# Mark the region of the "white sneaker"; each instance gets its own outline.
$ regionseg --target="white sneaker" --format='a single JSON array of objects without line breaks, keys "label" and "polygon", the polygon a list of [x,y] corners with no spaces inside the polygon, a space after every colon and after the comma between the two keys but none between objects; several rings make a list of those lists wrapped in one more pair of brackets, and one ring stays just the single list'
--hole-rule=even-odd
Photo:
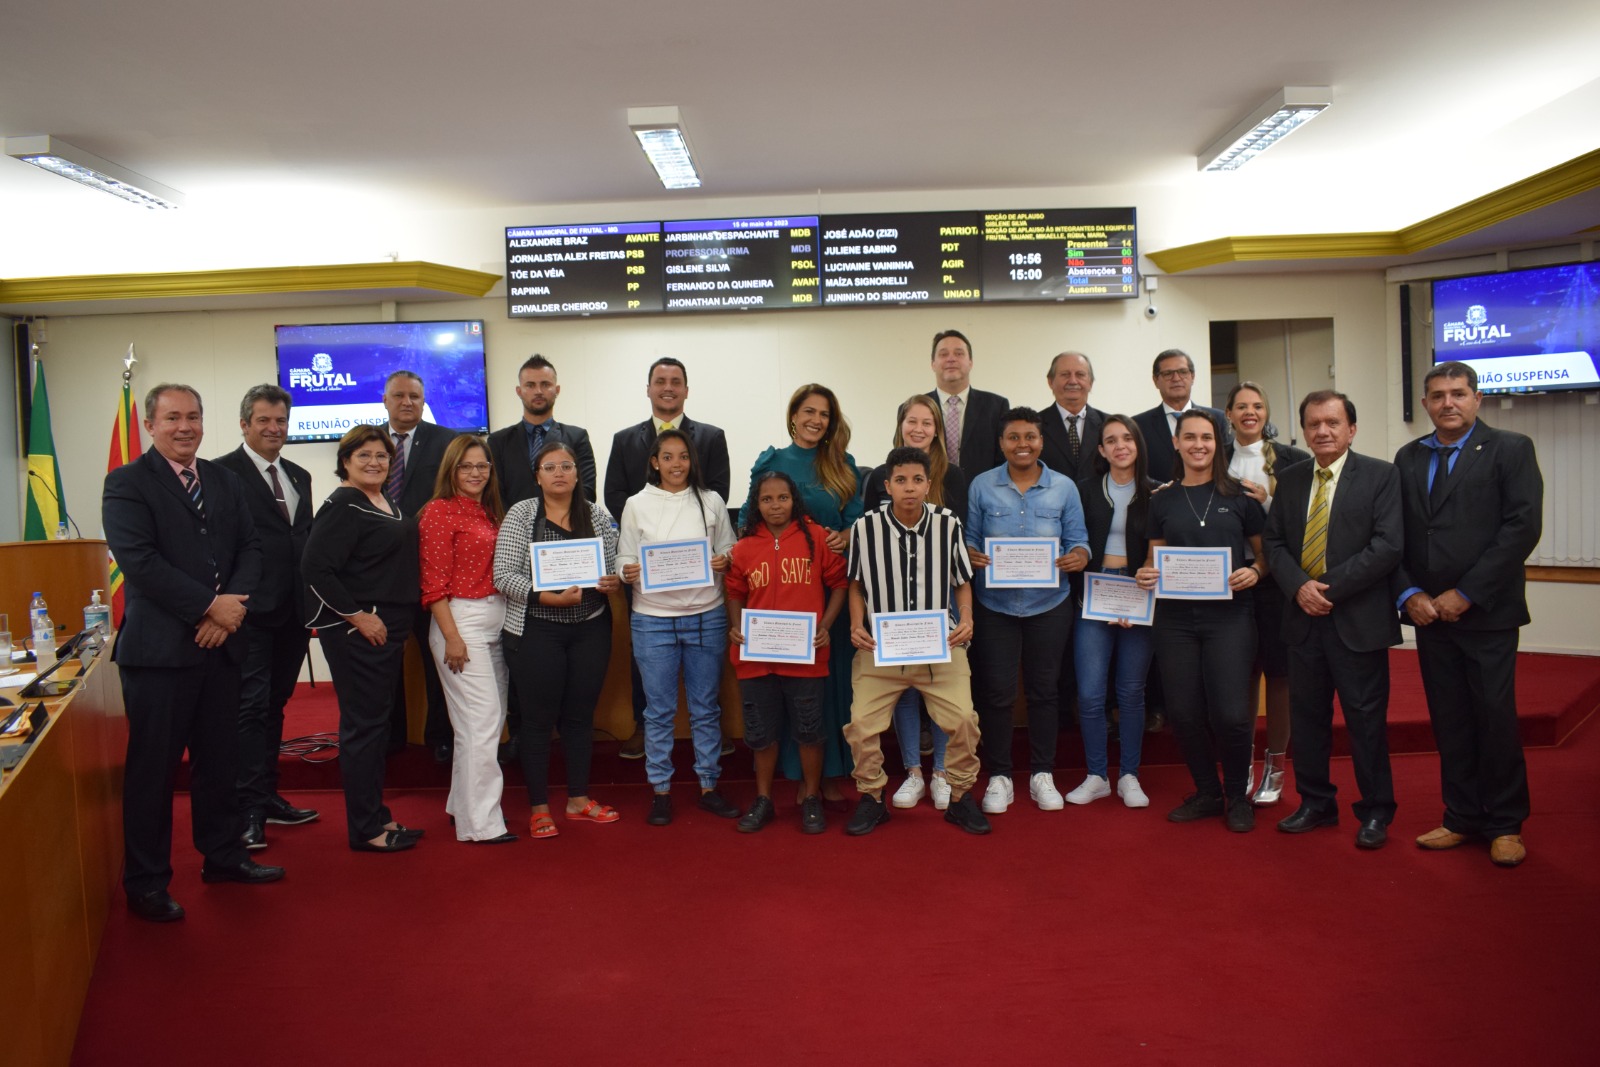
[{"label": "white sneaker", "polygon": [[1082,784],[1067,794],[1065,798],[1066,802],[1076,805],[1085,805],[1097,800],[1111,795],[1111,788],[1107,779],[1096,775],[1088,775]]},{"label": "white sneaker", "polygon": [[1006,812],[1014,799],[1014,790],[1010,777],[991,776],[982,803],[982,811],[987,814],[997,814]]},{"label": "white sneaker", "polygon": [[1130,774],[1125,774],[1119,778],[1117,785],[1117,793],[1128,808],[1143,808],[1149,806],[1149,799],[1143,791],[1137,776]]},{"label": "white sneaker", "polygon": [[1037,772],[1030,777],[1029,794],[1040,810],[1049,811],[1063,810],[1063,799],[1054,782],[1053,775],[1047,772]]},{"label": "white sneaker", "polygon": [[944,773],[935,771],[932,776],[928,786],[934,807],[941,811],[947,810],[951,801],[951,788]]},{"label": "white sneaker", "polygon": [[907,809],[915,807],[926,792],[926,787],[921,773],[913,773],[908,776],[900,788],[893,794],[892,805],[896,808]]}]

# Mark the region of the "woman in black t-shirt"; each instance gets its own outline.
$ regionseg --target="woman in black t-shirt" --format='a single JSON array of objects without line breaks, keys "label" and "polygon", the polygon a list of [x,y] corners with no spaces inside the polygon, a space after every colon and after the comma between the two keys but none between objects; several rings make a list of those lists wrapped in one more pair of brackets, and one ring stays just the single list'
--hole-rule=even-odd
[{"label": "woman in black t-shirt", "polygon": [[[1266,577],[1266,559],[1260,543],[1266,512],[1228,472],[1210,417],[1198,410],[1180,414],[1173,443],[1182,463],[1182,478],[1152,496],[1148,524],[1150,556],[1136,576],[1142,588],[1155,588],[1160,574],[1154,563],[1158,547],[1225,548],[1231,551],[1230,600],[1159,600],[1153,630],[1154,650],[1167,700],[1167,713],[1197,790],[1167,817],[1181,823],[1226,812],[1228,829],[1244,833],[1254,828],[1254,811],[1246,792],[1253,743],[1254,717],[1248,686],[1256,649],[1256,628],[1251,590]],[[1245,565],[1247,546],[1256,562]]]}]

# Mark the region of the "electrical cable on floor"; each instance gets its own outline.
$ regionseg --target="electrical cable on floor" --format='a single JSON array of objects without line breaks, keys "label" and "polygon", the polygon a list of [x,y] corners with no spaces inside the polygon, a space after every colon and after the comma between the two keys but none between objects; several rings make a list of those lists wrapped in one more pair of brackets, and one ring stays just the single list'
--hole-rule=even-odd
[{"label": "electrical cable on floor", "polygon": [[284,740],[280,746],[280,752],[308,763],[334,762],[338,758],[339,742],[337,732],[324,732]]}]

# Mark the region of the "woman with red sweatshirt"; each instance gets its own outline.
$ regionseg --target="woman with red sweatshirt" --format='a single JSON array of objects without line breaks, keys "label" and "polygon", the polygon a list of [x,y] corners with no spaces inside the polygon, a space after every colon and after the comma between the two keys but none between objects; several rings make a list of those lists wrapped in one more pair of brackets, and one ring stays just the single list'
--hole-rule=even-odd
[{"label": "woman with red sweatshirt", "polygon": [[[823,759],[822,689],[829,669],[829,629],[843,608],[847,584],[844,559],[826,545],[827,531],[806,516],[799,490],[790,475],[771,469],[757,476],[725,577],[725,596],[730,628],[730,657],[740,684],[746,744],[753,750],[758,796],[736,826],[743,833],[757,832],[773,820],[772,784],[779,754],[778,739],[785,722],[800,754],[803,782],[801,830],[812,835],[826,830],[820,791]],[[753,611],[807,612],[817,617],[810,661],[752,661],[744,658],[743,613],[747,608]]]}]

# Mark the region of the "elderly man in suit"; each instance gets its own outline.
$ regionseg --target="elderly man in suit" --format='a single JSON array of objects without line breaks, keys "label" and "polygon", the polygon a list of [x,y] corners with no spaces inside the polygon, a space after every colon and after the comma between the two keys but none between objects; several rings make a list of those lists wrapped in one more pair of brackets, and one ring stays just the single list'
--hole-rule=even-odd
[{"label": "elderly man in suit", "polygon": [[[659,433],[672,427],[689,435],[705,485],[727,501],[731,483],[730,463],[725,434],[721,428],[690,419],[683,411],[689,391],[686,366],[674,357],[661,357],[648,368],[646,393],[651,405],[651,416],[642,422],[618,431],[613,437],[604,484],[604,504],[614,520],[620,522],[626,501],[647,485],[650,452]],[[636,664],[630,662],[635,727],[632,736],[621,744],[620,756],[640,760],[644,754],[643,712],[646,704],[642,681]],[[632,586],[623,586],[631,602]]]},{"label": "elderly man in suit", "polygon": [[1192,408],[1206,412],[1216,428],[1217,439],[1229,457],[1232,450],[1231,430],[1223,411],[1194,403],[1192,397],[1196,374],[1193,359],[1181,349],[1168,349],[1157,355],[1152,366],[1152,379],[1163,401],[1154,408],[1133,416],[1146,442],[1149,476],[1160,482],[1171,481],[1177,474],[1177,459],[1173,441],[1177,416]]},{"label": "elderly man in suit", "polygon": [[1515,674],[1519,629],[1530,621],[1525,592],[1525,562],[1541,538],[1543,485],[1532,440],[1520,434],[1494,429],[1477,417],[1481,402],[1476,371],[1464,362],[1439,363],[1425,375],[1423,402],[1435,431],[1400,448],[1394,461],[1400,472],[1405,526],[1404,556],[1396,581],[1404,620],[1415,627],[1419,665],[1439,753],[1444,807],[1443,825],[1416,839],[1420,847],[1431,850],[1453,849],[1475,835],[1489,840],[1492,861],[1513,868],[1526,857],[1521,831],[1530,809],[1526,770],[1516,717]]},{"label": "elderly man in suit", "polygon": [[1012,407],[1005,397],[970,387],[970,376],[973,364],[972,346],[965,335],[956,330],[946,330],[935,334],[930,361],[938,384],[927,395],[935,399],[943,416],[945,444],[950,461],[960,468],[969,481],[1004,462],[999,445],[1002,417]]},{"label": "elderly man in suit", "polygon": [[198,392],[186,385],[161,384],[146,394],[144,423],[152,451],[106,475],[101,516],[108,544],[125,577],[126,609],[115,647],[128,723],[123,799],[125,850],[123,882],[131,911],[149,921],[168,922],[183,918],[185,910],[170,897],[173,778],[186,747],[190,753],[193,840],[203,857],[203,881],[266,882],[282,878],[284,869],[254,864],[241,841],[243,822],[236,798],[237,721],[245,643],[239,633],[261,574],[261,546],[238,478],[223,467],[195,458],[204,433],[202,403]]},{"label": "elderly man in suit", "polygon": [[1360,799],[1352,807],[1358,820],[1357,847],[1382,848],[1396,808],[1389,758],[1386,718],[1389,694],[1388,648],[1400,642],[1399,625],[1391,605],[1389,579],[1399,563],[1403,540],[1399,475],[1393,464],[1354,453],[1350,448],[1357,431],[1355,406],[1344,394],[1324,389],[1310,394],[1300,403],[1300,422],[1314,461],[1292,465],[1278,475],[1276,493],[1263,540],[1271,574],[1287,597],[1282,627],[1289,654],[1289,686],[1296,785],[1302,801],[1296,811],[1278,823],[1279,831],[1296,834],[1339,823],[1336,792],[1329,775],[1334,697],[1337,693],[1347,727]]},{"label": "elderly man in suit", "polygon": [[1089,405],[1088,401],[1095,379],[1093,366],[1088,356],[1080,352],[1068,351],[1059,354],[1051,362],[1047,377],[1054,403],[1042,409],[1043,463],[1052,471],[1064,474],[1075,483],[1094,472],[1105,413]]},{"label": "elderly man in suit", "polygon": [[306,470],[282,457],[292,403],[291,394],[274,384],[261,384],[248,389],[240,404],[240,424],[244,443],[215,462],[238,476],[261,543],[263,577],[249,600],[242,635],[245,645],[239,723],[238,796],[246,822],[243,841],[248,849],[266,848],[265,824],[298,825],[316,820],[318,811],[294,807],[277,792],[279,751],[282,743],[284,707],[293,693],[309,643],[299,563],[311,525],[313,500],[311,475]]}]

